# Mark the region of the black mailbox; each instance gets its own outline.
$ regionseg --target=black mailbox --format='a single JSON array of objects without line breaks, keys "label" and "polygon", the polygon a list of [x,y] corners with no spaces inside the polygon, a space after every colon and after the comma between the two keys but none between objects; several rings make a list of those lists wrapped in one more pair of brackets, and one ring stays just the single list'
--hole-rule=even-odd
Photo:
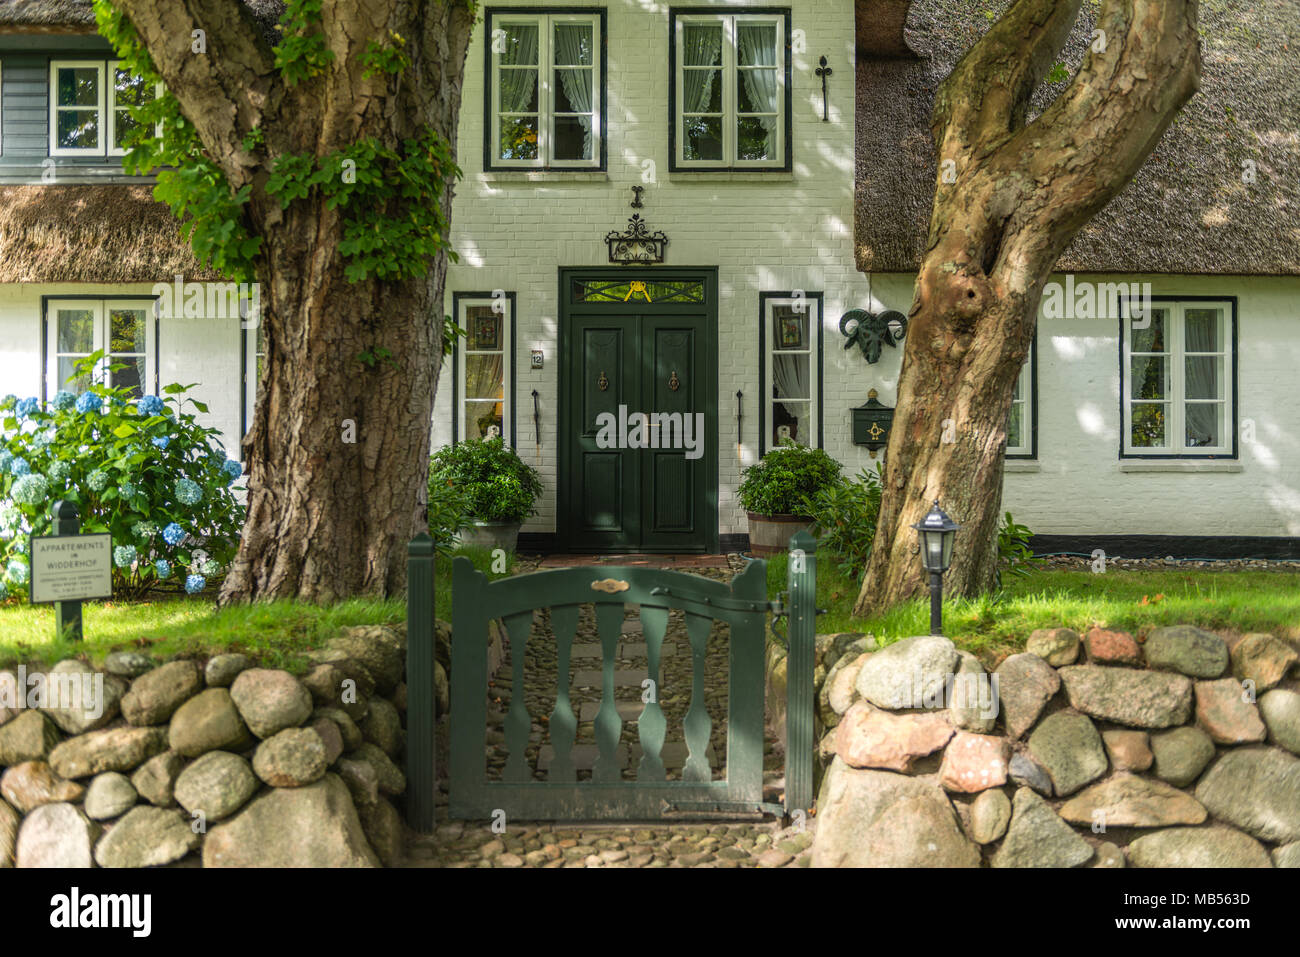
[{"label": "black mailbox", "polygon": [[894,409],[886,407],[878,401],[876,390],[872,389],[869,393],[867,402],[851,410],[852,418],[852,439],[854,444],[867,447],[873,454],[887,445],[888,436],[894,415]]}]

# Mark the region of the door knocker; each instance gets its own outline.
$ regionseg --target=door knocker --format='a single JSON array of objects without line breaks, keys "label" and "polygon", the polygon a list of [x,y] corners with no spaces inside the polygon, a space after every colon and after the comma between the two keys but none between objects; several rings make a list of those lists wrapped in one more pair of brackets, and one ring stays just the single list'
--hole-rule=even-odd
[{"label": "door knocker", "polygon": [[609,381],[604,371],[601,371],[597,384],[600,391],[606,391],[609,385]]},{"label": "door knocker", "polygon": [[675,370],[672,371],[668,385],[669,389],[674,392],[679,390],[680,385],[680,381]]}]

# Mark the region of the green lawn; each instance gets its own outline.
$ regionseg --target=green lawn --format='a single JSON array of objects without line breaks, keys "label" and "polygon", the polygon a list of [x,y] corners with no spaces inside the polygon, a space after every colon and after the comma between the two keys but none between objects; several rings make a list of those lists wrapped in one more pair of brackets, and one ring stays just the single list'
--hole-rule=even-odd
[{"label": "green lawn", "polygon": [[[956,599],[944,601],[944,632],[960,646],[989,657],[1023,649],[1025,639],[1036,628],[1066,626],[1082,632],[1096,624],[1141,635],[1157,626],[1184,623],[1221,631],[1267,631],[1285,637],[1300,637],[1300,569],[1216,571],[1197,567],[1128,571],[1112,567],[1102,574],[1080,571],[1039,569],[1024,577],[1011,577],[1002,592],[972,600]],[[832,561],[822,559],[818,569],[818,606],[829,610],[818,619],[818,632],[860,631],[886,641],[929,632],[929,597],[897,607],[884,616],[868,619],[854,618],[851,613],[860,583],[841,576]],[[786,587],[786,556],[782,554],[768,562],[768,583],[771,596]]]},{"label": "green lawn", "polygon": [[[129,603],[115,602],[87,602],[83,607],[85,641],[78,643],[54,639],[54,607],[29,605],[16,602],[0,603],[0,666],[21,663],[49,663],[87,652],[96,663],[111,651],[131,648],[146,649],[161,657],[179,654],[211,654],[234,649],[253,655],[270,666],[298,669],[306,662],[302,653],[320,645],[343,627],[365,624],[405,622],[405,600],[351,600],[326,607],[286,601],[216,610],[210,595]],[[434,600],[438,617],[450,619],[451,608],[450,560],[439,556]],[[489,553],[468,549],[462,552],[491,577]]]}]

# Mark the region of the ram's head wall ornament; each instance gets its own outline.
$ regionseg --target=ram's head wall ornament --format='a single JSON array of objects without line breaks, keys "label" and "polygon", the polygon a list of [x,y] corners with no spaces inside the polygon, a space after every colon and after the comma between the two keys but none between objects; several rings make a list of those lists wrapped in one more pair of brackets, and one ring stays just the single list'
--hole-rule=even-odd
[{"label": "ram's head wall ornament", "polygon": [[843,315],[839,324],[840,331],[847,339],[845,349],[850,349],[856,344],[868,362],[874,364],[879,360],[883,344],[894,346],[901,342],[906,332],[907,318],[900,312],[891,310],[876,315],[861,309],[853,309]]}]

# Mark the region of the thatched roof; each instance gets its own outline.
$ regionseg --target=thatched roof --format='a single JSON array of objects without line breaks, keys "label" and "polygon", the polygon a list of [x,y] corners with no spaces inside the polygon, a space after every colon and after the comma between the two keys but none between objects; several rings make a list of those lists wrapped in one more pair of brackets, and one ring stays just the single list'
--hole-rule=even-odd
[{"label": "thatched roof", "polygon": [[[1294,79],[1300,52],[1300,4],[1293,0],[1201,0],[1202,86],[1174,122],[1132,182],[1084,228],[1056,265],[1062,271],[1258,274],[1300,274],[1300,85]],[[912,0],[906,16],[905,39],[915,58],[898,42],[896,24],[901,0],[857,0],[858,30],[857,100],[856,261],[862,271],[913,271],[918,267],[927,232],[936,165],[929,127],[935,89],[969,47],[1008,6],[1007,0]],[[1073,76],[1090,41],[1098,2],[1088,0],[1060,57]],[[1035,116],[1065,88],[1066,81],[1040,89],[1033,103]],[[1255,163],[1256,183],[1242,183],[1243,162]]]},{"label": "thatched roof", "polygon": [[0,28],[7,33],[58,33],[73,32],[78,33],[95,32],[95,20],[91,4],[86,0],[0,0]]},{"label": "thatched roof", "polygon": [[[97,30],[91,0],[0,0],[0,33],[93,33]],[[244,0],[244,5],[259,24],[269,43],[277,42],[279,35],[278,21],[285,9],[284,0]]]},{"label": "thatched roof", "polygon": [[152,198],[151,187],[118,185],[0,187],[0,283],[73,282],[167,282],[178,272],[191,281],[221,278],[212,270],[200,268],[169,209]]}]

